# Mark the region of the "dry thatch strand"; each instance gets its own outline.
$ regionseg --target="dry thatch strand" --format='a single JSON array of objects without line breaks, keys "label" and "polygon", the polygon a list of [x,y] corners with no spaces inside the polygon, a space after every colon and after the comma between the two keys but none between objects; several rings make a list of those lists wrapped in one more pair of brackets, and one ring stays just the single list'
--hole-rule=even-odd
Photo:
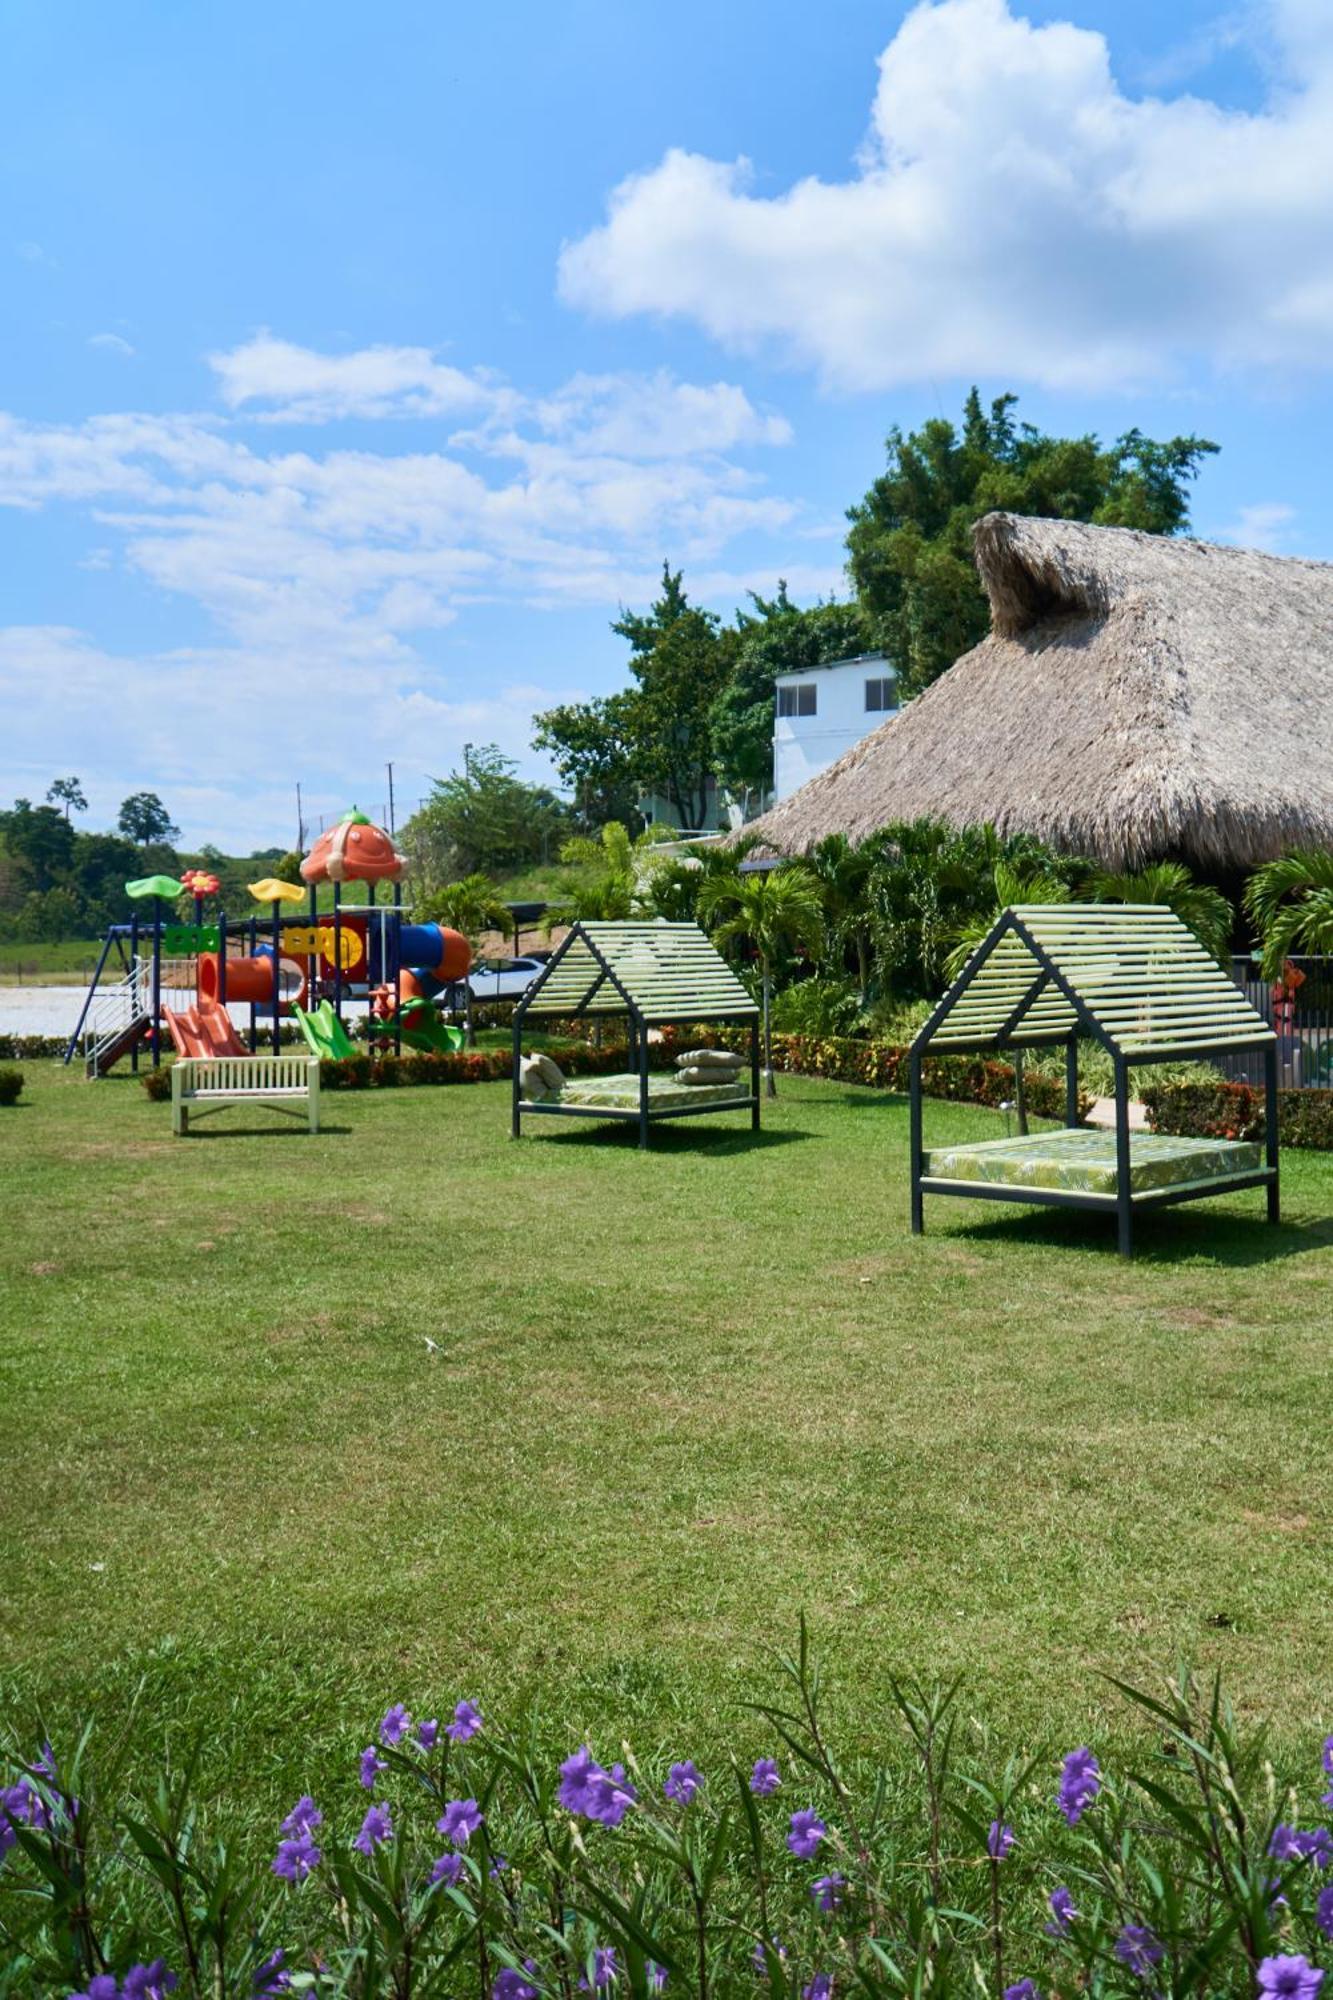
[{"label": "dry thatch strand", "polygon": [[750,828],[778,852],[801,853],[835,830],[858,841],[891,822],[931,815],[959,827],[991,821],[1002,835],[1024,832],[1122,871],[1168,855],[1211,869],[1242,870],[1298,847],[1333,846],[1333,565],[1126,530],[993,513],[975,525],[975,550],[992,613],[992,632],[924,693]]}]

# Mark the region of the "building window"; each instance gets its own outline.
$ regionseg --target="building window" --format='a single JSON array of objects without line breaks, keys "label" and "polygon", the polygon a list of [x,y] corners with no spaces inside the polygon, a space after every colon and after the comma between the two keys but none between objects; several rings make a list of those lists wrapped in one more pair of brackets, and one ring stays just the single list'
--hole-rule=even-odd
[{"label": "building window", "polygon": [[809,717],[817,714],[817,687],[812,682],[793,686],[780,686],[777,691],[777,712],[779,717]]},{"label": "building window", "polygon": [[865,684],[865,712],[883,712],[896,708],[894,680],[890,677],[868,679]]}]

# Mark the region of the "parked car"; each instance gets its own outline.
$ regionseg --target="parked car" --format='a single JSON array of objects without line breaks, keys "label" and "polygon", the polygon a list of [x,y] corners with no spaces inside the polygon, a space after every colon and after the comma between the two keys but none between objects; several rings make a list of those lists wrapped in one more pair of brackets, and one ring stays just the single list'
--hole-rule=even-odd
[{"label": "parked car", "polygon": [[472,965],[468,978],[474,1004],[517,1000],[524,994],[531,983],[544,970],[545,960],[536,956],[514,957],[494,956],[477,959]]}]

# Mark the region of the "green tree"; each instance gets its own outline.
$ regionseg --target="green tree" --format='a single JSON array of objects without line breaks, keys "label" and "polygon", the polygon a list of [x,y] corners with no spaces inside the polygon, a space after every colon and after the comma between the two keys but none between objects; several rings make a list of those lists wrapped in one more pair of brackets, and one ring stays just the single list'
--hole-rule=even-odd
[{"label": "green tree", "polygon": [[1290,855],[1263,865],[1252,876],[1243,895],[1246,909],[1259,929],[1263,942],[1262,969],[1267,980],[1278,981],[1288,958],[1301,954],[1333,956],[1333,851],[1317,850]]},{"label": "green tree", "polygon": [[464,746],[462,770],[432,781],[432,794],[402,829],[402,843],[423,893],[429,894],[454,879],[481,871],[492,875],[547,858],[568,825],[568,808],[547,788],[519,780],[515,765],[493,745]]},{"label": "green tree", "polygon": [[21,865],[24,887],[41,895],[67,875],[73,860],[78,837],[62,812],[48,804],[34,807],[27,798],[18,798],[11,810],[0,815],[0,831],[8,851]]},{"label": "green tree", "polygon": [[507,905],[500,899],[490,878],[482,872],[474,872],[436,890],[420,904],[418,914],[424,920],[441,923],[465,935],[475,952],[483,933],[490,931],[508,932],[512,927],[512,915]]},{"label": "green tree", "polygon": [[752,947],[760,963],[763,1039],[766,1096],[776,1095],[771,1046],[771,1010],[774,960],[789,948],[816,954],[822,949],[824,928],[818,888],[807,870],[790,864],[767,872],[713,876],[700,892],[699,911],[702,920],[713,923],[712,938],[721,950],[737,944]]},{"label": "green tree", "polygon": [[631,644],[630,668],[638,685],[626,698],[634,771],[644,787],[667,796],[682,828],[690,831],[704,826],[709,782],[713,775],[712,707],[732,672],[737,634],[722,634],[717,616],[689,604],[679,572],[664,564],[662,594],[647,614],[624,612],[611,628]]},{"label": "green tree", "polygon": [[792,603],[783,580],[773,600],[750,593],[754,612],[737,611],[734,669],[713,703],[710,719],[715,772],[735,797],[765,796],[773,785],[773,735],[776,675],[851,657],[866,649],[868,628],[859,604],[829,602],[802,609]]},{"label": "green tree", "polygon": [[117,822],[118,831],[141,847],[171,842],[179,838],[179,831],[172,821],[160,797],[155,792],[143,791],[129,796],[120,805]]},{"label": "green tree", "polygon": [[1101,902],[1160,905],[1168,908],[1191,930],[1205,949],[1223,965],[1227,964],[1235,918],[1232,905],[1222,893],[1210,885],[1197,881],[1187,866],[1176,862],[1163,862],[1136,872],[1096,871],[1087,885],[1086,899]]},{"label": "green tree", "polygon": [[803,862],[818,886],[823,912],[828,952],[841,966],[850,952],[856,960],[860,1006],[864,1007],[868,997],[873,930],[867,891],[876,851],[868,842],[855,846],[844,834],[834,833],[817,842]]},{"label": "green tree", "polygon": [[975,387],[967,398],[961,431],[944,418],[931,419],[909,436],[895,426],[887,440],[888,466],[860,503],[849,510],[849,566],[872,638],[888,653],[906,693],[919,692],[987,633],[989,612],[972,557],[971,528],[976,519],[994,510],[1128,527],[1172,535],[1188,526],[1188,488],[1203,458],[1219,447],[1193,435],[1157,442],[1132,429],[1108,448],[1094,436],[1056,439],[1013,419],[1014,395],[1001,396],[985,413]]},{"label": "green tree", "polygon": [[636,744],[633,695],[622,692],[583,703],[565,704],[535,715],[534,747],[548,753],[563,783],[572,791],[574,816],[582,832],[589,833],[613,819],[634,830],[641,824],[638,803],[641,789],[636,773]]},{"label": "green tree", "polygon": [[46,800],[63,806],[65,816],[68,821],[72,809],[84,813],[87,809],[87,801],[77,777],[68,776],[55,779],[47,790]]}]

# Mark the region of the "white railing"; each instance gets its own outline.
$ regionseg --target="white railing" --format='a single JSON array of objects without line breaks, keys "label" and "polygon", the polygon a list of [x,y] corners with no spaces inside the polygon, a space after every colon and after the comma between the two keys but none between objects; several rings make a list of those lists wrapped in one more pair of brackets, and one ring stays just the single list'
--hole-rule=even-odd
[{"label": "white railing", "polygon": [[138,958],[127,976],[116,985],[99,987],[84,1020],[82,1040],[84,1058],[91,1074],[98,1074],[103,1056],[136,1020],[151,1010],[151,961]]}]

